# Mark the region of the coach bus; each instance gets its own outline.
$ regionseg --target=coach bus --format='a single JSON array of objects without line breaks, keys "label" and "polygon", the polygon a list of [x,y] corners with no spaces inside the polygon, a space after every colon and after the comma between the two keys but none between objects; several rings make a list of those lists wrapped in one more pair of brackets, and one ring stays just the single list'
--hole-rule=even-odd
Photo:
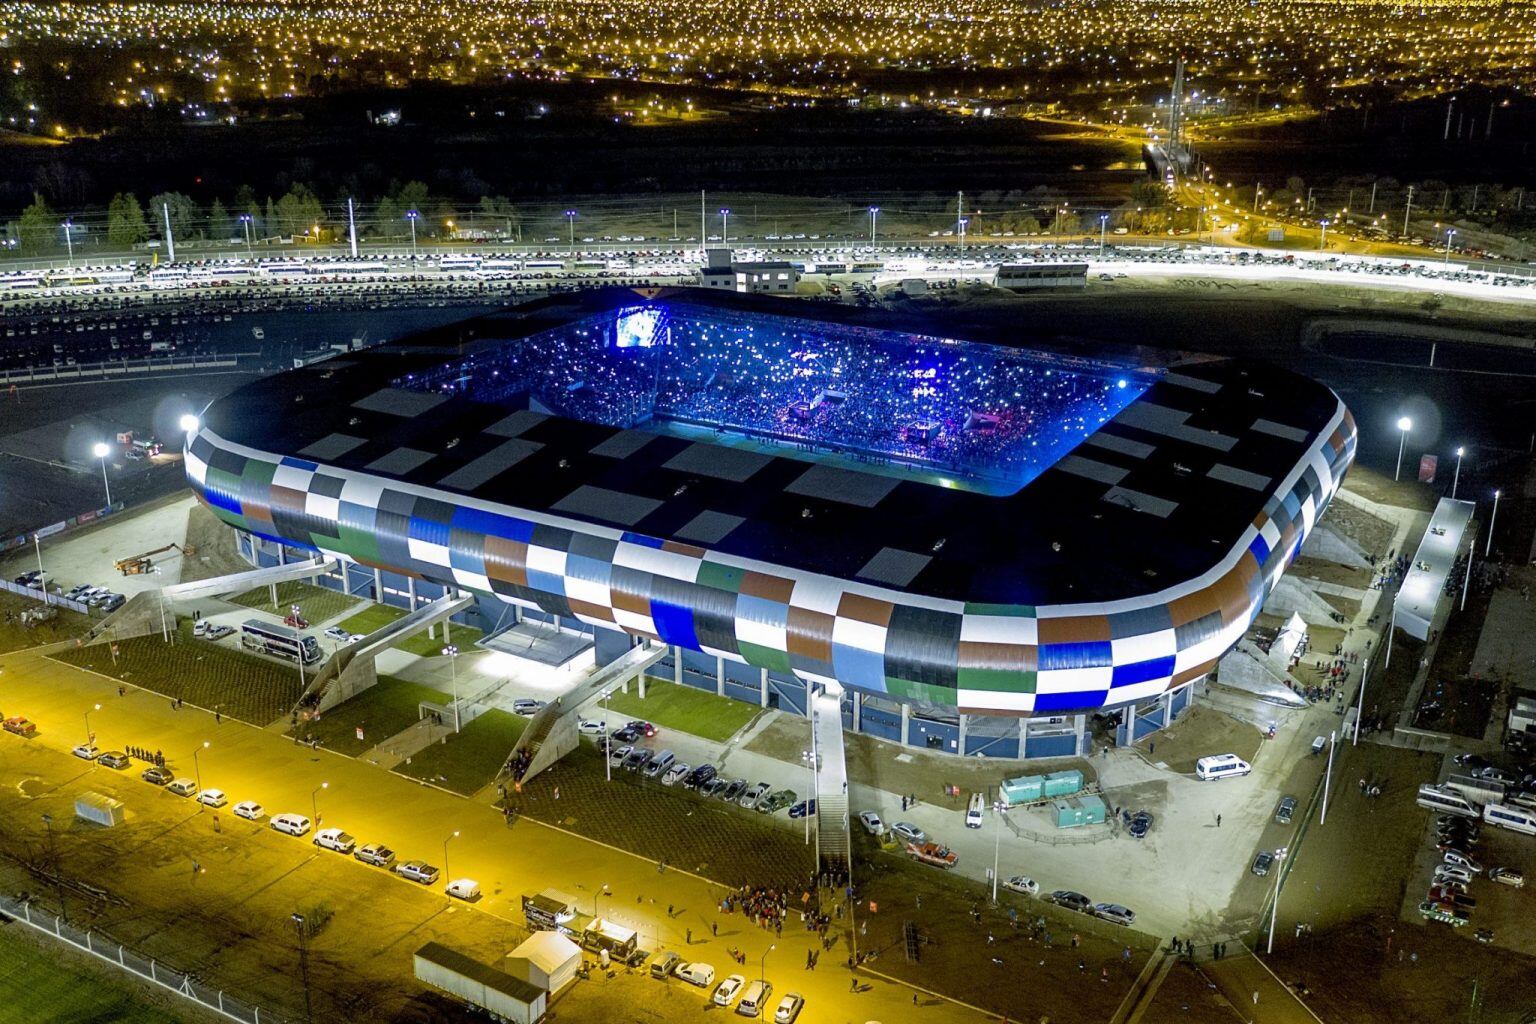
[{"label": "coach bus", "polygon": [[481,258],[473,256],[444,256],[437,263],[437,269],[444,272],[465,271],[474,271],[479,269],[481,265]]},{"label": "coach bus", "polygon": [[312,635],[304,635],[289,627],[251,619],[242,624],[241,643],[246,648],[290,660],[298,660],[301,651],[303,664],[311,664],[323,657],[318,643]]}]

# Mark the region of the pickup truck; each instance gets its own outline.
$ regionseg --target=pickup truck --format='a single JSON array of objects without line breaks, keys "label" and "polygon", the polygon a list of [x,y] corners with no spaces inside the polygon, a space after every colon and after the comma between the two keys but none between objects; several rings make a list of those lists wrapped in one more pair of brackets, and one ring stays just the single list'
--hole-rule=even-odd
[{"label": "pickup truck", "polygon": [[907,843],[906,848],[907,854],[915,860],[947,869],[953,868],[958,863],[958,856],[955,852],[940,844],[930,842],[920,843]]}]

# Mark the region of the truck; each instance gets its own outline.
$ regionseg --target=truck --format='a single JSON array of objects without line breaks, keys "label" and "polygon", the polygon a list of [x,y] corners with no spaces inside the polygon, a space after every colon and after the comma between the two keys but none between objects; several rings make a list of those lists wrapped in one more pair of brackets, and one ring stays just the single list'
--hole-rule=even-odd
[{"label": "truck", "polygon": [[86,791],[77,796],[75,803],[76,818],[106,827],[112,827],[124,821],[124,811],[122,802],[95,791]]},{"label": "truck", "polygon": [[580,935],[580,945],[589,952],[598,953],[607,952],[612,958],[627,962],[637,951],[638,936],[635,931],[609,920],[601,918],[594,918],[586,924]]},{"label": "truck", "polygon": [[915,843],[908,842],[906,846],[906,851],[909,856],[916,861],[948,869],[954,868],[958,861],[958,855],[947,847],[933,842]]},{"label": "truck", "polygon": [[521,899],[524,916],[530,930],[558,931],[568,935],[578,935],[581,930],[575,898],[553,889],[546,889],[537,893],[524,894]]},{"label": "truck", "polygon": [[414,976],[424,983],[449,994],[471,1006],[488,1012],[494,1019],[530,1024],[544,1016],[547,1008],[548,993],[536,985],[435,942],[431,942],[418,949],[413,956]]}]

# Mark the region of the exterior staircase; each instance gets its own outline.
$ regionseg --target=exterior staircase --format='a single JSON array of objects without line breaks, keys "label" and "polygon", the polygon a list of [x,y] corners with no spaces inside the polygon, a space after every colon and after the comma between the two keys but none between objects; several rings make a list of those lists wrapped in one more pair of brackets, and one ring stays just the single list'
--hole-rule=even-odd
[{"label": "exterior staircase", "polygon": [[849,809],[843,727],[840,704],[840,690],[834,686],[819,688],[811,700],[811,710],[817,810],[816,821],[817,873],[846,874],[850,866]]}]

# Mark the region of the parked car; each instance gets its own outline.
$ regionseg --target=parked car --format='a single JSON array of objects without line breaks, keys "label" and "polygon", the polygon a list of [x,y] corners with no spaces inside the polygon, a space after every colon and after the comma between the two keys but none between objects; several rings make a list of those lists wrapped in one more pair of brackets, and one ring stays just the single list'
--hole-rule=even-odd
[{"label": "parked car", "polygon": [[1455,850],[1447,850],[1444,855],[1443,860],[1445,864],[1461,867],[1474,874],[1480,874],[1483,870],[1483,866],[1469,855]]},{"label": "parked car", "polygon": [[622,763],[623,768],[630,771],[637,771],[645,766],[654,756],[654,752],[647,748],[641,747],[634,747]]},{"label": "parked car", "polygon": [[700,962],[692,962],[681,965],[675,969],[675,975],[681,979],[701,988],[709,987],[713,982],[715,975],[714,966]]},{"label": "parked car", "polygon": [[528,698],[520,698],[513,701],[513,710],[515,714],[526,717],[531,717],[535,715],[546,705],[545,701]]},{"label": "parked car", "polygon": [[468,902],[472,902],[478,899],[481,894],[480,884],[475,880],[468,878],[461,878],[450,881],[445,887],[445,893],[449,896]]},{"label": "parked car", "polygon": [[205,637],[208,641],[216,641],[234,633],[236,629],[232,626],[223,624],[216,624],[210,626]]},{"label": "parked car", "polygon": [[910,843],[922,843],[927,841],[927,836],[924,830],[909,822],[901,821],[891,825],[891,830],[900,840]]},{"label": "parked car", "polygon": [[434,884],[440,874],[439,869],[421,860],[412,860],[397,865],[395,869],[396,873],[405,878],[427,885]]},{"label": "parked car", "polygon": [[1492,762],[1482,755],[1471,753],[1464,753],[1454,756],[1453,761],[1456,765],[1476,772],[1493,766]]},{"label": "parked car", "polygon": [[664,979],[670,976],[683,961],[680,955],[675,952],[667,951],[650,963],[649,972],[653,978]]},{"label": "parked car", "polygon": [[663,786],[672,786],[685,779],[691,774],[692,768],[687,762],[676,762],[665,772],[661,780]]},{"label": "parked car", "polygon": [[232,812],[239,817],[254,821],[260,820],[264,815],[264,808],[259,803],[252,801],[242,801],[232,807]]},{"label": "parked car", "polygon": [[[207,619],[199,619],[192,626],[192,635],[195,639],[205,637],[209,623]],[[329,635],[329,629],[326,634]]]},{"label": "parked car", "polygon": [[1469,885],[1474,874],[1461,866],[1441,864],[1435,868],[1433,879],[1435,884],[1440,884],[1447,879],[1461,882]]},{"label": "parked car", "polygon": [[224,807],[228,802],[225,794],[222,790],[215,788],[207,788],[198,793],[196,802],[215,809]]},{"label": "parked car", "polygon": [[7,732],[24,737],[32,737],[38,732],[35,724],[23,716],[12,716],[4,719],[0,726]]},{"label": "parked car", "polygon": [[816,799],[811,799],[794,804],[789,810],[789,817],[792,819],[798,819],[816,814]]},{"label": "parked car", "polygon": [[143,780],[159,786],[163,786],[169,783],[174,777],[173,773],[167,769],[156,765],[152,765],[144,770],[140,775]]},{"label": "parked car", "polygon": [[610,751],[609,756],[610,764],[614,766],[621,766],[634,749],[632,746],[625,745],[616,748]]},{"label": "parked car", "polygon": [[89,761],[94,761],[100,752],[94,743],[87,742],[73,747],[71,753],[77,757]]},{"label": "parked car", "polygon": [[798,797],[795,791],[786,789],[772,792],[759,803],[756,809],[759,813],[772,814],[791,806],[797,801]]},{"label": "parked car", "polygon": [[178,796],[189,797],[195,794],[198,789],[197,783],[192,779],[183,777],[175,779],[164,787],[166,791]]},{"label": "parked car", "polygon": [[1098,903],[1093,906],[1093,914],[1101,919],[1125,926],[1129,926],[1134,923],[1136,915],[1133,911],[1121,905],[1108,903]]},{"label": "parked car", "polygon": [[747,788],[749,784],[743,779],[732,780],[721,790],[717,794],[720,798],[729,803],[738,799]]},{"label": "parked car", "polygon": [[657,734],[657,727],[653,724],[647,721],[641,720],[632,720],[626,724],[626,728],[634,730],[639,734],[648,738],[653,737]]},{"label": "parked car", "polygon": [[1039,895],[1039,883],[1027,876],[1017,875],[1010,877],[1003,882],[1003,886],[1009,890],[1033,897]]},{"label": "parked car", "polygon": [[872,811],[864,811],[859,814],[858,819],[868,834],[879,836],[884,830],[884,825],[878,814]]},{"label": "parked car", "polygon": [[369,843],[355,849],[352,855],[358,861],[375,866],[388,868],[395,862],[395,853],[382,843]]},{"label": "parked car", "polygon": [[641,734],[636,730],[626,727],[622,727],[611,733],[611,738],[615,741],[627,744],[633,744],[640,738]]},{"label": "parked car", "polygon": [[1131,838],[1138,839],[1144,838],[1150,830],[1154,819],[1150,812],[1141,809],[1133,815],[1127,832]]},{"label": "parked car", "polygon": [[312,839],[313,844],[321,848],[344,854],[349,854],[356,848],[356,841],[354,837],[339,828],[327,828],[318,831]]},{"label": "parked car", "polygon": [[697,789],[706,784],[718,775],[718,770],[713,764],[705,764],[697,767],[685,778],[684,783],[685,787],[691,789]]},{"label": "parked car", "polygon": [[97,763],[117,770],[127,769],[131,765],[131,761],[127,755],[120,751],[110,751],[101,755],[97,759]]},{"label": "parked car", "polygon": [[1093,905],[1091,900],[1083,894],[1068,890],[1058,890],[1053,892],[1047,900],[1068,909],[1086,913],[1091,912]]},{"label": "parked car", "polygon": [[1477,778],[1498,783],[1507,786],[1513,786],[1519,781],[1514,774],[1501,768],[1491,765],[1479,769],[1474,773]]},{"label": "parked car", "polygon": [[738,798],[739,805],[745,808],[752,809],[770,790],[769,784],[765,782],[760,782],[747,787]]},{"label": "parked car", "polygon": [[1269,851],[1261,851],[1256,856],[1251,866],[1252,873],[1258,876],[1266,876],[1273,865],[1275,859],[1273,854]]},{"label": "parked car", "polygon": [[728,1007],[733,1002],[745,983],[744,976],[733,974],[720,982],[713,993],[712,1001],[716,1006]]},{"label": "parked car", "polygon": [[797,993],[785,993],[774,1012],[774,1024],[794,1024],[805,1004],[804,997]]},{"label": "parked car", "polygon": [[355,635],[338,625],[334,625],[324,629],[322,635],[326,638],[339,643],[352,643],[362,639],[362,635]]},{"label": "parked car", "polygon": [[702,797],[711,798],[723,792],[730,784],[730,779],[718,775],[699,786],[697,791]]},{"label": "parked car", "polygon": [[1498,867],[1489,870],[1487,877],[1493,881],[1519,888],[1524,886],[1524,874],[1517,869]]},{"label": "parked car", "polygon": [[583,735],[600,736],[606,734],[606,723],[602,721],[579,720],[578,725],[578,732]]},{"label": "parked car", "polygon": [[301,836],[307,833],[311,827],[311,823],[308,818],[299,814],[284,813],[273,816],[270,820],[269,828],[294,836]]},{"label": "parked car", "polygon": [[1293,818],[1297,805],[1297,799],[1292,796],[1284,796],[1280,801],[1275,811],[1274,820],[1280,825],[1289,825]]}]

